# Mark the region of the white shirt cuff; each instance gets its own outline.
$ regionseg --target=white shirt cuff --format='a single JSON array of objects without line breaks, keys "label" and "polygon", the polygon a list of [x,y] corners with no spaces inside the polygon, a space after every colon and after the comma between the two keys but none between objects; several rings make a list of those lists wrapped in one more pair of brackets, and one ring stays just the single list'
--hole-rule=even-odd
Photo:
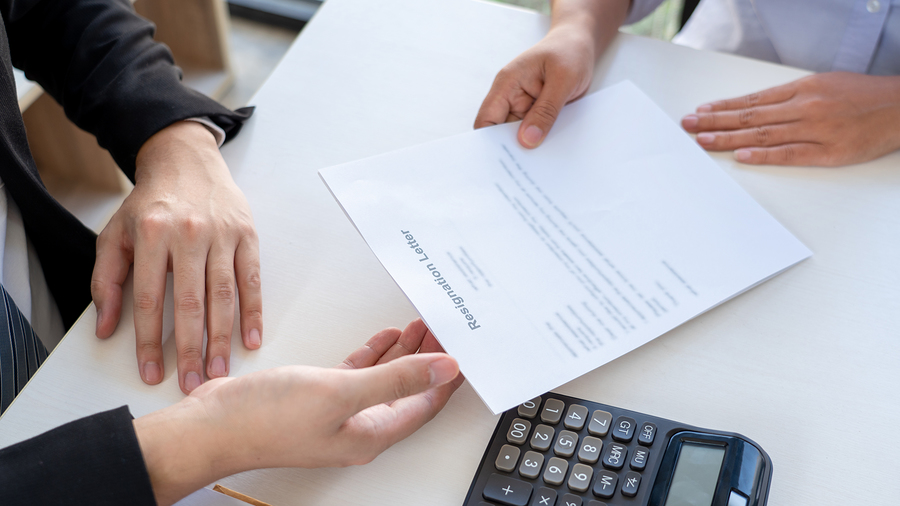
[{"label": "white shirt cuff", "polygon": [[213,122],[207,117],[186,118],[184,121],[191,121],[199,123],[206,127],[215,138],[218,147],[221,147],[225,141],[226,135],[223,129]]}]

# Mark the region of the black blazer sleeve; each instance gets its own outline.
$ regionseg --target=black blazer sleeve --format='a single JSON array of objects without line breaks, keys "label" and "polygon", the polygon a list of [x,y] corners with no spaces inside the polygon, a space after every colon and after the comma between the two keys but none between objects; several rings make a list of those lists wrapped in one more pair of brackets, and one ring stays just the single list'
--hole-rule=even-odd
[{"label": "black blazer sleeve", "polygon": [[128,408],[124,406],[117,409],[101,413],[66,424],[36,437],[0,450],[0,505],[46,505],[63,504],[75,506],[86,505],[116,505],[155,506],[156,502]]},{"label": "black blazer sleeve", "polygon": [[166,46],[153,41],[154,25],[135,14],[128,0],[0,0],[0,9],[6,24],[13,65],[25,71],[27,77],[37,82],[63,106],[68,117],[78,126],[96,136],[100,145],[109,150],[119,166],[133,182],[136,153],[148,138],[166,126],[186,118],[206,116],[224,129],[228,138],[233,137],[250,114],[250,108],[234,112],[181,84],[181,72],[174,64],[171,53]]}]

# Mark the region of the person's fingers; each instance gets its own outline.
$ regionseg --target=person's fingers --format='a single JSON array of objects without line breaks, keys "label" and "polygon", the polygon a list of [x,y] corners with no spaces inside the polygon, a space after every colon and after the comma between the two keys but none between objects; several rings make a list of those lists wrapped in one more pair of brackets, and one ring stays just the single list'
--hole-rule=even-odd
[{"label": "person's fingers", "polygon": [[546,79],[538,96],[526,114],[518,131],[518,141],[525,148],[536,148],[541,144],[552,127],[563,107],[568,101],[573,91],[566,81],[561,79]]},{"label": "person's fingers", "polygon": [[352,410],[356,413],[371,406],[384,403],[417,394],[451,381],[459,374],[458,363],[451,357],[442,353],[413,354],[401,357],[386,363],[344,373],[353,375],[348,379],[345,389],[350,395]]},{"label": "person's fingers", "polygon": [[437,415],[464,380],[460,373],[453,381],[414,395],[398,399],[389,406],[382,404],[371,407],[361,412],[342,425],[341,430],[344,434],[348,452],[356,455],[353,464],[365,464],[391,446],[408,437]]},{"label": "person's fingers", "polygon": [[403,356],[416,353],[419,349],[428,329],[420,317],[407,325],[397,340],[387,351],[382,354],[377,363],[382,364]]},{"label": "person's fingers", "polygon": [[476,117],[473,128],[478,129],[507,122],[510,111],[510,102],[509,95],[514,92],[516,87],[513,81],[505,77],[502,71],[495,79],[490,90],[481,105]]},{"label": "person's fingers", "polygon": [[237,247],[234,260],[234,271],[236,275],[239,295],[241,335],[244,345],[249,349],[258,349],[261,345],[263,326],[259,247],[257,236],[253,233],[243,237]]},{"label": "person's fingers", "polygon": [[162,380],[164,369],[162,347],[162,322],[168,262],[168,254],[166,245],[162,238],[161,224],[150,223],[143,225],[135,247],[134,276],[134,300],[133,307],[136,342],[136,351],[139,370],[143,381],[148,384],[157,384]]},{"label": "person's fingers", "polygon": [[793,98],[797,91],[797,86],[795,81],[787,84],[771,88],[758,92],[735,98],[717,101],[701,105],[697,108],[697,112],[701,113],[732,110],[737,110],[783,102]]},{"label": "person's fingers", "polygon": [[401,330],[396,328],[387,328],[377,333],[362,346],[350,354],[342,363],[337,365],[336,368],[343,369],[358,369],[375,365],[385,352],[395,344],[402,334]]},{"label": "person's fingers", "polygon": [[732,150],[744,147],[766,147],[806,141],[796,123],[791,124],[766,125],[753,128],[729,131],[709,132],[702,132],[698,134],[696,140],[703,148],[712,151]]},{"label": "person's fingers", "polygon": [[828,166],[836,165],[828,159],[826,151],[821,144],[807,143],[792,143],[773,147],[741,148],[734,152],[735,159],[743,163],[761,165],[782,165],[805,166],[813,165]]},{"label": "person's fingers", "polygon": [[206,295],[208,303],[207,312],[207,351],[206,355],[207,375],[211,378],[228,376],[231,350],[231,337],[233,328],[235,299],[234,248],[219,244],[215,244],[211,249],[207,260],[206,277]]},{"label": "person's fingers", "polygon": [[690,114],[682,118],[681,125],[687,132],[694,132],[741,129],[758,126],[780,124],[796,121],[801,118],[801,112],[798,107],[793,107],[789,104],[778,104],[745,108],[745,109],[714,112]]},{"label": "person's fingers", "polygon": [[188,246],[174,252],[172,261],[174,277],[174,314],[177,357],[177,366],[180,388],[187,394],[202,384],[203,378],[202,345],[204,324],[206,283],[205,278],[208,251],[201,247],[194,249]]},{"label": "person's fingers", "polygon": [[130,266],[133,261],[133,252],[124,246],[122,226],[119,221],[114,218],[98,237],[96,259],[91,281],[91,294],[97,310],[97,317],[95,334],[99,338],[104,339],[110,336],[116,328],[120,318],[122,303],[122,286],[127,276]]},{"label": "person's fingers", "polygon": [[419,349],[419,353],[423,353],[446,352],[434,336],[430,330],[428,330],[421,344]]}]

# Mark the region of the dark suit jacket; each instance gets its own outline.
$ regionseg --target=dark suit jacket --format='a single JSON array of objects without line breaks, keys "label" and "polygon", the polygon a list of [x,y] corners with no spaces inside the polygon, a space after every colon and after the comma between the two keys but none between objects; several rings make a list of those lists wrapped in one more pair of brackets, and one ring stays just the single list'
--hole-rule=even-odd
[{"label": "dark suit jacket", "polygon": [[[128,0],[0,0],[0,170],[0,176],[22,214],[25,230],[38,255],[50,289],[67,326],[71,326],[91,301],[90,280],[95,257],[95,235],[50,196],[40,180],[28,147],[22,118],[19,112],[11,64],[21,69],[63,105],[67,116],[80,127],[96,135],[100,145],[108,149],[127,176],[134,181],[135,159],[140,146],[153,134],[172,123],[191,117],[208,117],[233,138],[251,110],[233,112],[182,85],[168,48],[152,41],[153,25],[135,15]],[[71,423],[25,442],[0,451],[0,503],[4,505],[32,504],[155,505],[149,480],[126,407]]]}]

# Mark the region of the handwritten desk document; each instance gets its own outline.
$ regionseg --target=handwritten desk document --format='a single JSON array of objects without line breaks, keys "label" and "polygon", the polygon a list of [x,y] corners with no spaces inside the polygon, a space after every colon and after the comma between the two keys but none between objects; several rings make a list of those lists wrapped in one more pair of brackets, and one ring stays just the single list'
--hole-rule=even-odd
[{"label": "handwritten desk document", "polygon": [[809,257],[812,253],[733,181],[691,138],[631,82],[623,82],[566,106],[541,148],[527,151],[516,143],[518,123],[495,126],[323,170],[319,174],[374,253],[412,303],[448,353],[457,358],[465,377],[495,414],[566,383],[634,349]]}]

